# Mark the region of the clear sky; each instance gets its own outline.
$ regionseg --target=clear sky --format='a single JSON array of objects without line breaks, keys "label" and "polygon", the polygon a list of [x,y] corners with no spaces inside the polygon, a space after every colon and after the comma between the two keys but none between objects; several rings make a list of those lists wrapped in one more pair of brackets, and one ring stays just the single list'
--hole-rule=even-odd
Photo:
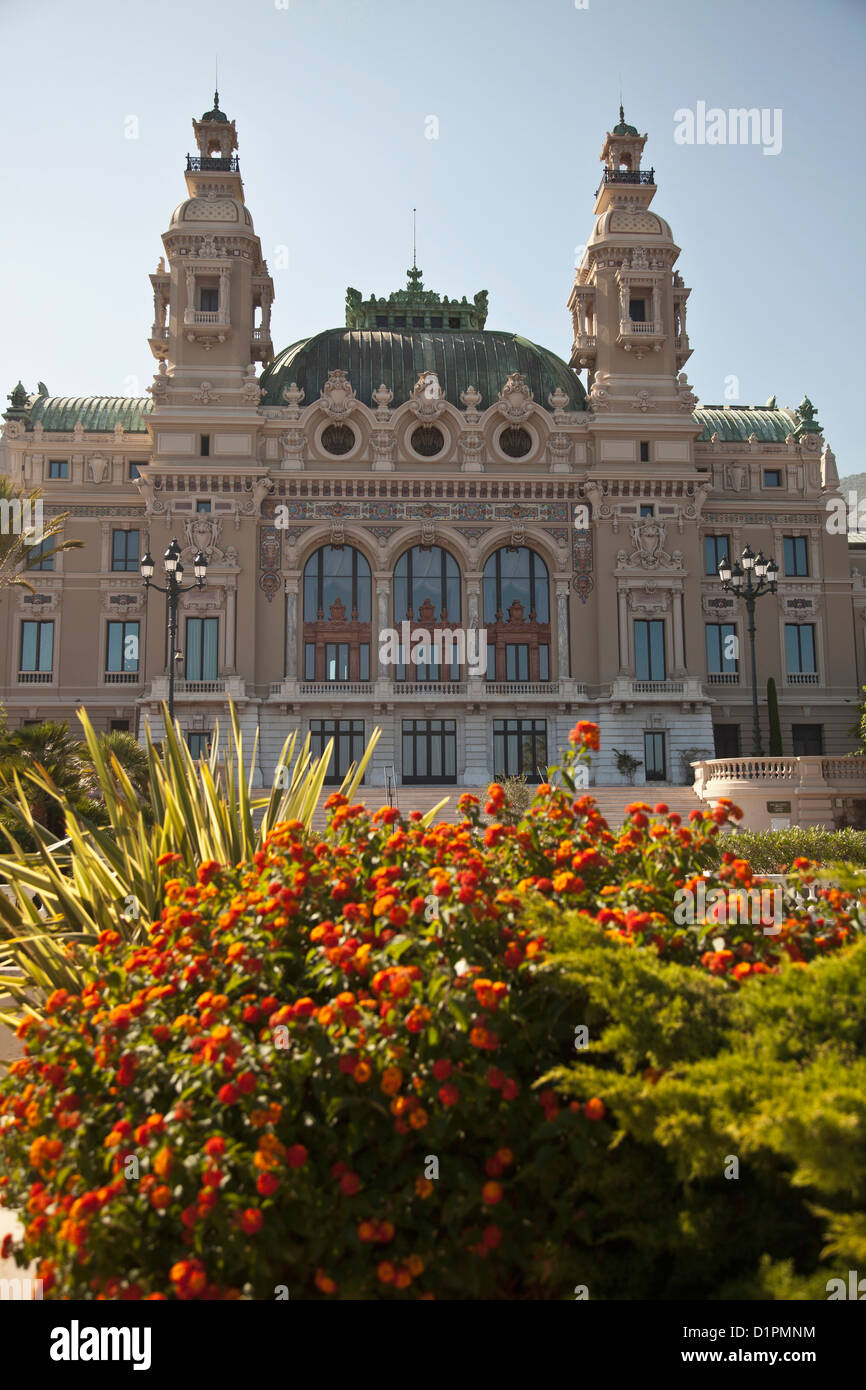
[{"label": "clear sky", "polygon": [[[150,285],[171,211],[185,195],[184,157],[194,146],[190,121],[211,107],[217,53],[221,107],[237,122],[247,202],[276,283],[274,347],[343,323],[346,285],[383,295],[403,286],[412,251],[412,206],[418,208],[418,259],[427,286],[451,297],[490,291],[489,327],[514,331],[569,357],[568,299],[576,248],[588,239],[603,136],[616,120],[620,78],[627,120],[650,135],[644,159],[656,169],[656,209],[672,223],[689,287],[690,380],[703,403],[722,403],[738,386],[740,404],[797,404],[807,391],[844,474],[863,471],[864,240],[866,12],[865,0],[579,0],[436,0],[64,0],[0,0],[3,213],[0,222],[0,392],[44,380],[52,394],[143,394],[156,366],[146,344],[153,313]],[[767,156],[760,145],[676,143],[674,112],[708,107],[781,110],[781,151]]]}]

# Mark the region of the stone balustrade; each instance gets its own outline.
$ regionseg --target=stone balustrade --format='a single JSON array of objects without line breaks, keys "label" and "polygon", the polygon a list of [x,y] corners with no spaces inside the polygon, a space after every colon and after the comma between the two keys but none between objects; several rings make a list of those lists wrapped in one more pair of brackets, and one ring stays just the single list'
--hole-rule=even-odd
[{"label": "stone balustrade", "polygon": [[742,826],[751,830],[761,830],[791,826],[823,826],[831,829],[845,815],[847,802],[866,797],[866,756],[833,757],[817,756],[743,756],[703,760],[692,763],[695,773],[695,793],[702,801],[711,802],[727,796],[744,811]]}]

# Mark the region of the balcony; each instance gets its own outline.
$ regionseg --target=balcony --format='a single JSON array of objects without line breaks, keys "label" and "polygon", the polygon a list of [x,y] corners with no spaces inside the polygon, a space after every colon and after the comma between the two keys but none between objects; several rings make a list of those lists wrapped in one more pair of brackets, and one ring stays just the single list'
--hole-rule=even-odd
[{"label": "balcony", "polygon": [[239,156],[194,156],[187,154],[186,172],[226,172],[239,173]]},{"label": "balcony", "polygon": [[715,685],[740,685],[740,676],[738,672],[729,673],[711,672],[708,675],[708,684]]},{"label": "balcony", "polygon": [[43,672],[29,671],[19,671],[18,676],[18,682],[22,684],[51,684],[54,678],[52,671]]},{"label": "balcony", "polygon": [[[299,695],[305,697],[324,697],[334,699],[341,699],[347,696],[364,697],[372,697],[374,690],[373,684],[369,682],[304,682],[299,684],[298,691]],[[279,693],[281,684],[271,685],[271,693]]]},{"label": "balcony", "polygon": [[629,352],[633,352],[638,360],[648,351],[660,351],[665,335],[663,323],[656,321],[639,321],[628,318],[620,320],[617,344]]},{"label": "balcony", "polygon": [[648,170],[606,169],[603,174],[602,184],[599,185],[599,189],[604,185],[616,184],[647,185],[654,185],[654,167]]},{"label": "balcony", "polygon": [[129,672],[105,671],[103,677],[105,684],[118,685],[132,685],[141,683],[141,676],[139,672]]},{"label": "balcony", "polygon": [[[516,682],[484,682],[484,693],[485,697],[520,699],[527,697],[549,697],[558,695],[560,688],[559,682],[555,681],[547,682]],[[581,693],[585,694],[586,686],[575,688]]]},{"label": "balcony", "polygon": [[[236,701],[241,701],[247,699],[246,685],[244,680],[236,675],[206,680],[198,680],[176,679],[175,684],[175,700],[217,699],[223,701],[230,698]],[[156,702],[168,701],[168,675],[153,678],[144,698]]]},{"label": "balcony", "polygon": [[392,694],[397,697],[409,699],[420,699],[441,698],[466,695],[467,687],[465,682],[425,682],[414,681],[410,682],[392,682]]},{"label": "balcony", "polygon": [[790,686],[800,686],[811,685],[816,686],[820,684],[820,677],[818,672],[786,672],[786,684]]},{"label": "balcony", "polygon": [[628,705],[650,701],[671,702],[682,705],[706,702],[707,697],[704,693],[701,681],[690,677],[659,680],[646,680],[636,679],[629,676],[619,676],[612,684],[610,692],[610,700]]}]

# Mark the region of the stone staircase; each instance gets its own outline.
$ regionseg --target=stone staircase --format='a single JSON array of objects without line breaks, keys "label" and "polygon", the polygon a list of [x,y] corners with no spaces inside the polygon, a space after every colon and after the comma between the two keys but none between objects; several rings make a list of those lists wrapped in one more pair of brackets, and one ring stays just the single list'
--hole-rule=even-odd
[{"label": "stone staircase", "polygon": [[[690,810],[700,807],[701,803],[691,787],[656,784],[649,787],[610,786],[588,788],[586,793],[593,796],[612,829],[618,829],[625,821],[625,807],[635,801],[645,801],[651,806],[663,802],[686,819]],[[417,785],[397,788],[397,804],[403,815],[415,810],[425,813],[447,797],[447,804],[437,813],[436,821],[457,819],[457,802],[463,793],[470,792],[484,799],[487,788]],[[383,787],[360,787],[356,799],[373,811],[389,803]],[[322,831],[326,828],[327,818],[323,803],[335,788],[325,788],[313,818],[313,829]]]}]

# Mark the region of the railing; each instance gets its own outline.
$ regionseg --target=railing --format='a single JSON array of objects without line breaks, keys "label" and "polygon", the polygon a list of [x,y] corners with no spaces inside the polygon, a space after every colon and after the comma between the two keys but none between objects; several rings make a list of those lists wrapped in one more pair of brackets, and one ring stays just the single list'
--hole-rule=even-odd
[{"label": "railing", "polygon": [[153,338],[167,341],[169,337],[169,328],[167,327],[155,324],[152,329],[151,336]]},{"label": "railing", "polygon": [[629,319],[621,319],[620,324],[620,334],[635,336],[660,334],[664,331],[661,322],[651,321],[636,321]]},{"label": "railing", "polygon": [[602,184],[625,184],[648,185],[654,184],[654,168],[644,170],[604,169]]},{"label": "railing", "polygon": [[712,672],[708,674],[708,683],[716,685],[735,685],[740,683],[740,676],[738,672],[728,673]]},{"label": "railing", "polygon": [[689,349],[689,340],[687,334],[680,334],[675,337],[675,348],[681,351]]},{"label": "railing", "polygon": [[597,346],[597,339],[596,335],[578,334],[575,340],[575,346],[582,350],[595,349]]},{"label": "railing", "polygon": [[141,682],[141,676],[139,672],[128,672],[104,671],[104,682],[107,684],[135,684]]},{"label": "railing", "polygon": [[251,337],[255,341],[264,341],[270,339],[270,330],[266,331],[261,328],[253,328]]},{"label": "railing", "polygon": [[866,758],[861,755],[853,755],[849,757],[822,758],[822,774],[826,780],[832,782],[854,780],[863,781],[866,776]]},{"label": "railing", "polygon": [[219,311],[211,311],[195,310],[193,317],[193,321],[198,324],[218,324],[221,320],[221,316]]},{"label": "railing", "polygon": [[799,760],[795,757],[762,757],[755,756],[708,760],[704,763],[705,781],[744,782],[798,782],[800,777]]},{"label": "railing", "polygon": [[806,673],[802,672],[796,673],[788,672],[786,675],[786,684],[794,686],[807,685],[818,685],[820,681],[819,673],[815,672],[810,672]]},{"label": "railing", "polygon": [[195,156],[187,155],[187,172],[239,172],[239,156],[222,157],[212,156]]},{"label": "railing", "polygon": [[632,694],[684,694],[685,687],[684,682],[680,681],[661,680],[657,681],[647,680],[636,680],[631,682]]},{"label": "railing", "polygon": [[[373,687],[372,683],[346,682],[333,682],[300,683],[299,690],[299,695],[316,696],[320,695],[337,697],[345,695],[373,695]],[[271,687],[271,693],[279,693],[281,686],[278,684]]]},{"label": "railing", "polygon": [[446,682],[394,682],[392,688],[393,694],[397,696],[414,697],[431,695],[441,697],[466,694],[466,683]]},{"label": "railing", "polygon": [[223,693],[226,688],[226,679],[202,680],[189,680],[183,679],[175,682],[175,691],[179,694],[198,694]]},{"label": "railing", "polygon": [[54,680],[53,671],[43,672],[19,671],[18,676],[19,683],[34,684],[45,684],[50,683]]},{"label": "railing", "polygon": [[559,682],[486,682],[484,688],[484,693],[488,696],[501,696],[514,697],[528,695],[556,695],[559,691]]}]

